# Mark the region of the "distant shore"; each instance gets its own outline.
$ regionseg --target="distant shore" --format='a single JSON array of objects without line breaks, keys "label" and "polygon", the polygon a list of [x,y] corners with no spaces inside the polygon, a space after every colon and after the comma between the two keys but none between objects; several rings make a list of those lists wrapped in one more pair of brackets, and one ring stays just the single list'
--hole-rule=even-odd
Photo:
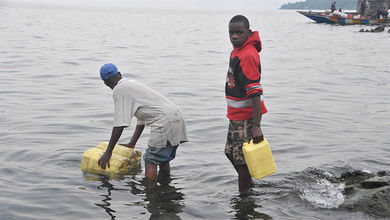
[{"label": "distant shore", "polygon": [[[304,9],[309,10],[323,10],[330,9],[331,3],[333,1],[325,0],[305,0],[307,1],[302,1],[298,2],[290,3],[283,4],[280,8],[281,9],[289,9],[300,10]],[[337,8],[341,8],[344,10],[356,10],[357,8],[357,0],[340,0],[336,1]]]}]

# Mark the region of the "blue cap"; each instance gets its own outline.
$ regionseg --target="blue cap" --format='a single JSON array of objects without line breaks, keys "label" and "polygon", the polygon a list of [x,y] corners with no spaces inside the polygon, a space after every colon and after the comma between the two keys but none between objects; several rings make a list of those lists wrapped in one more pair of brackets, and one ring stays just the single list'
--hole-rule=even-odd
[{"label": "blue cap", "polygon": [[106,80],[119,73],[116,66],[115,65],[111,63],[106,63],[108,64],[104,64],[101,68],[100,71],[100,75],[102,80]]}]

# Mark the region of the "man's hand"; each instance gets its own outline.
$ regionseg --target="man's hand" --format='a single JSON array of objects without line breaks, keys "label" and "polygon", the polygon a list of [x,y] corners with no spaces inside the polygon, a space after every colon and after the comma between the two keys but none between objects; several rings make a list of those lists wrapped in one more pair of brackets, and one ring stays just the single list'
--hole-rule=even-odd
[{"label": "man's hand", "polygon": [[135,148],[135,144],[128,143],[126,144],[118,144],[129,148]]},{"label": "man's hand", "polygon": [[108,166],[108,168],[110,168],[110,164],[109,161],[111,157],[112,154],[107,152],[105,152],[98,161],[98,165],[101,166],[102,169],[105,169],[106,167],[106,163]]},{"label": "man's hand", "polygon": [[115,146],[119,139],[124,129],[124,126],[120,126],[122,127],[113,127],[111,137],[109,143],[105,152],[98,161],[98,165],[103,169],[107,168],[106,167],[106,163],[108,166],[109,169],[110,167],[109,161],[112,155],[113,149],[114,151]]},{"label": "man's hand", "polygon": [[253,125],[255,126],[252,127],[252,131],[253,143],[256,144],[257,144],[263,141],[264,138],[262,130],[260,126]]}]

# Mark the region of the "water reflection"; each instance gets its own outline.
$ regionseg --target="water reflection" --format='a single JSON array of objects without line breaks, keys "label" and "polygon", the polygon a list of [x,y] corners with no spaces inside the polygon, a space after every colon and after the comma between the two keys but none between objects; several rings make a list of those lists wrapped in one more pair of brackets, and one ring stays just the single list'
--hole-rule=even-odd
[{"label": "water reflection", "polygon": [[266,214],[258,212],[254,209],[262,207],[260,206],[262,205],[257,205],[255,200],[256,199],[251,196],[249,196],[245,198],[239,197],[235,197],[231,199],[231,206],[235,212],[235,219],[241,219],[239,220],[250,219],[261,219],[268,220],[272,219],[272,217]]},{"label": "water reflection", "polygon": [[96,203],[95,205],[105,210],[105,211],[112,219],[116,219],[115,213],[116,212],[111,205],[111,201],[116,198],[112,198],[112,191],[127,191],[134,195],[142,197],[144,202],[138,203],[133,203],[133,205],[141,206],[146,208],[150,214],[149,219],[171,219],[169,220],[182,219],[177,215],[181,213],[184,206],[182,201],[184,198],[184,194],[180,192],[180,188],[176,188],[176,187],[172,185],[172,179],[168,177],[163,178],[159,177],[158,182],[152,187],[144,182],[140,183],[136,181],[132,180],[125,184],[130,187],[125,189],[120,189],[113,187],[115,186],[108,181],[111,180],[107,177],[99,177],[95,179],[101,183],[98,188],[107,190],[107,193],[101,195],[103,198],[101,203]]},{"label": "water reflection", "polygon": [[146,207],[151,215],[149,219],[171,219],[169,220],[181,219],[177,214],[182,212],[183,205],[182,202],[184,194],[180,192],[178,188],[174,187],[171,183],[171,178],[166,178],[168,179],[161,180],[157,186],[149,189],[145,189],[145,202],[148,202]]},{"label": "water reflection", "polygon": [[101,183],[103,183],[97,188],[106,188],[107,190],[107,194],[103,195],[100,195],[104,197],[103,201],[102,199],[103,204],[95,204],[95,205],[104,209],[107,214],[112,218],[110,219],[114,219],[117,217],[113,214],[116,211],[110,208],[111,203],[108,201],[111,201],[111,191],[114,190],[114,186],[113,185],[109,183],[109,178],[105,177],[100,177],[102,178],[99,178]]}]

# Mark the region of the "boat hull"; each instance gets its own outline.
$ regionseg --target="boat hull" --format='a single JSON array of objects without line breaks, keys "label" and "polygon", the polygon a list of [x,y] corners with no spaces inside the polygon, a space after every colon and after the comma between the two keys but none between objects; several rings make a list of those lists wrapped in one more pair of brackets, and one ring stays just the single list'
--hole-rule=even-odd
[{"label": "boat hull", "polygon": [[351,25],[355,24],[366,25],[378,25],[388,23],[390,23],[389,17],[388,19],[361,19],[347,18],[343,18],[326,14],[315,12],[311,12],[299,11],[297,12],[301,14],[318,23],[338,24],[345,25]]}]

